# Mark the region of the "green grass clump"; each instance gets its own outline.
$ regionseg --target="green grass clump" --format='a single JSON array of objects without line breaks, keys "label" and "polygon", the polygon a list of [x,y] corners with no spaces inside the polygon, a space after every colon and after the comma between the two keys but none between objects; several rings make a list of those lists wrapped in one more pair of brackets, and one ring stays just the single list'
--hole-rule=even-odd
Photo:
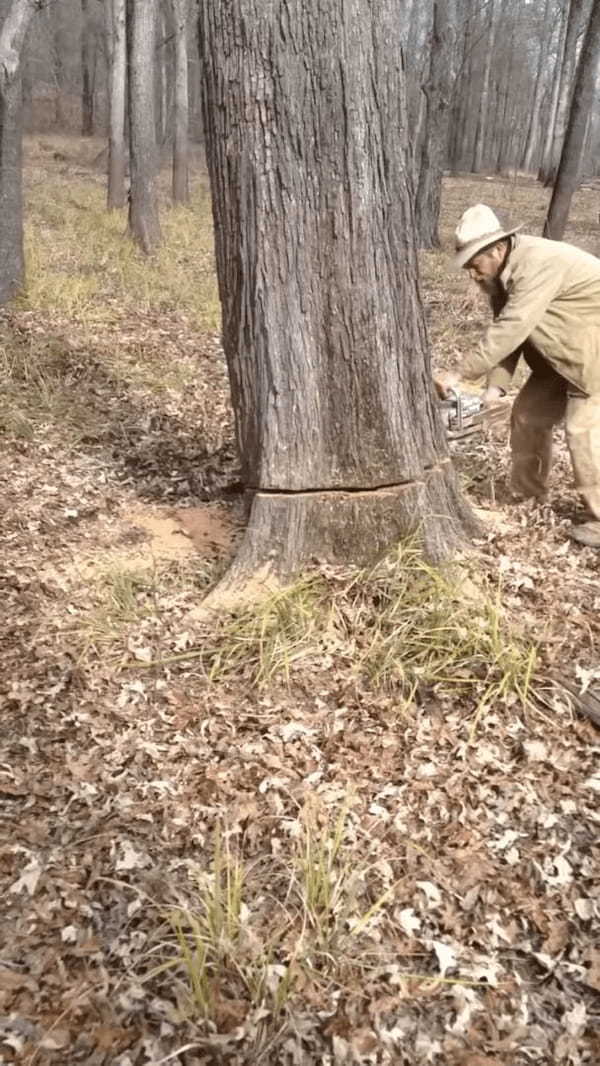
[{"label": "green grass clump", "polygon": [[459,689],[473,692],[479,705],[514,696],[525,703],[535,662],[535,648],[523,637],[513,632],[503,618],[499,589],[494,596],[476,588],[459,568],[442,570],[427,564],[415,542],[404,543],[370,570],[315,572],[222,622],[206,636],[204,644],[187,656],[200,658],[210,681],[244,678],[261,687],[279,678],[289,682],[298,671],[328,670],[333,661],[351,671],[357,683],[375,689],[385,688],[407,696],[417,688],[433,686],[448,693]]},{"label": "green grass clump", "polygon": [[309,804],[301,813],[294,830],[291,849],[279,857],[266,858],[255,864],[246,863],[231,842],[231,835],[221,826],[216,826],[210,868],[197,874],[193,897],[180,900],[163,915],[144,980],[166,979],[175,988],[182,1014],[218,1023],[221,1010],[228,1001],[243,1011],[264,1010],[276,1019],[299,988],[312,981],[334,981],[351,968],[359,937],[367,933],[396,889],[394,883],[381,893],[381,876],[357,848],[347,802],[334,814]]}]

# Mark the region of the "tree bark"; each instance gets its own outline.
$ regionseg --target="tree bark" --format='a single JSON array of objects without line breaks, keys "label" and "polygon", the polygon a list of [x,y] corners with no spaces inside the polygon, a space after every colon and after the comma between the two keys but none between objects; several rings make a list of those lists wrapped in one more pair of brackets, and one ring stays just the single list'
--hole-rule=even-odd
[{"label": "tree bark", "polygon": [[433,23],[430,47],[430,61],[427,81],[424,87],[426,113],[420,156],[416,170],[417,180],[415,207],[416,236],[419,247],[429,249],[440,245],[438,232],[443,171],[446,164],[448,145],[448,120],[450,105],[451,81],[451,59],[454,40],[454,31],[449,15],[448,0],[435,0],[433,8]]},{"label": "tree bark", "polygon": [[92,58],[93,54],[91,29],[89,21],[88,0],[81,0],[82,24],[81,56],[82,78],[82,136],[92,136],[94,131],[94,99],[92,65]]},{"label": "tree bark", "polygon": [[594,0],[579,59],[567,129],[556,180],[544,228],[544,236],[559,240],[563,237],[573,196],[578,184],[589,119],[593,103],[596,75],[600,53],[600,0]]},{"label": "tree bark", "polygon": [[264,571],[288,575],[316,558],[364,564],[408,533],[420,533],[431,557],[443,558],[459,543],[471,517],[458,489],[431,388],[428,345],[418,285],[409,152],[401,58],[401,28],[395,0],[354,0],[342,5],[325,0],[288,0],[284,5],[255,0],[201,0],[199,34],[204,86],[204,117],[215,226],[217,268],[223,316],[223,332],[244,482],[253,498],[249,524],[229,581]]},{"label": "tree bark", "polygon": [[168,136],[168,71],[171,60],[169,45],[171,34],[167,19],[167,12],[164,6],[157,5],[157,36],[155,51],[154,74],[156,141],[159,151],[165,143]]},{"label": "tree bark", "polygon": [[428,57],[431,51],[431,38],[433,31],[433,1],[421,5],[421,14],[427,20],[425,24],[425,36],[417,53],[423,57],[420,64],[415,66],[413,73],[413,90],[412,109],[410,97],[406,92],[408,123],[411,134],[410,138],[412,146],[414,187],[418,189],[419,174],[427,122],[427,101],[425,81],[428,75],[429,65]]},{"label": "tree bark", "polygon": [[30,21],[38,6],[35,0],[12,0],[0,29],[0,306],[5,304],[22,285],[24,274],[22,181],[22,52]]},{"label": "tree bark", "polygon": [[578,39],[586,6],[585,0],[570,0],[567,23],[563,63],[560,75],[559,99],[550,152],[548,159],[544,166],[542,180],[545,185],[552,185],[555,181],[564,143],[569,116],[577,61],[577,51]]},{"label": "tree bark", "polygon": [[129,55],[128,74],[130,129],[130,162],[131,182],[129,204],[129,228],[134,239],[145,254],[151,254],[157,247],[161,238],[156,184],[158,165],[156,138],[154,81],[157,8],[157,0],[127,0],[127,20]]},{"label": "tree bark", "polygon": [[108,209],[124,208],[126,201],[125,179],[126,175],[126,148],[125,125],[126,91],[126,25],[125,0],[107,0],[106,11],[109,92],[109,139],[107,205]]},{"label": "tree bark", "polygon": [[172,184],[172,193],[174,204],[187,204],[189,200],[189,149],[188,140],[189,116],[188,57],[187,36],[188,0],[172,0],[175,29],[175,109]]}]

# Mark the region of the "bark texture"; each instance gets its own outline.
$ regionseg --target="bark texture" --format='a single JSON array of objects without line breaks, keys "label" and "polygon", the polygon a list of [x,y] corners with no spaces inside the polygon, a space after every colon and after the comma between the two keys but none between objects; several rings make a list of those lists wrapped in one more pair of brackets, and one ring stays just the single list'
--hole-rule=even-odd
[{"label": "bark texture", "polygon": [[125,113],[126,103],[126,0],[106,0],[106,21],[109,62],[109,137],[107,206],[110,210],[124,207],[126,202],[126,191],[125,187],[126,165]]},{"label": "bark texture", "polygon": [[544,236],[559,240],[563,237],[573,196],[579,183],[582,160],[593,102],[597,68],[600,55],[600,0],[594,0],[579,59],[567,129],[556,180],[544,228]]},{"label": "bark texture", "polygon": [[172,194],[174,203],[187,204],[189,200],[188,128],[189,124],[188,54],[187,39],[188,0],[172,0],[175,31],[175,108],[172,185]]},{"label": "bark texture", "polygon": [[6,303],[21,286],[24,275],[22,181],[22,74],[21,63],[23,47],[30,21],[37,7],[35,0],[13,0],[0,27],[0,306]]},{"label": "bark texture", "polygon": [[352,0],[344,5],[302,0],[201,0],[199,34],[204,77],[204,116],[215,225],[217,265],[223,316],[223,334],[245,484],[254,495],[249,527],[233,572],[246,573],[265,565],[288,574],[314,557],[363,562],[408,533],[420,529],[431,556],[442,557],[455,546],[471,517],[459,493],[432,393],[427,338],[418,286],[409,152],[404,105],[399,22],[395,0]]},{"label": "bark texture", "polygon": [[435,0],[433,8],[433,23],[430,45],[430,57],[428,75],[424,88],[426,104],[424,124],[424,135],[422,139],[419,164],[416,169],[417,183],[415,206],[416,236],[419,247],[429,249],[440,245],[438,230],[441,201],[442,179],[447,157],[451,86],[451,59],[454,41],[454,31],[450,17],[448,0]]},{"label": "bark texture", "polygon": [[157,11],[157,0],[127,0],[127,26],[129,53],[128,74],[129,97],[130,165],[131,180],[129,203],[129,225],[131,234],[144,253],[151,254],[161,241],[156,184],[158,161],[156,139],[154,78]]}]

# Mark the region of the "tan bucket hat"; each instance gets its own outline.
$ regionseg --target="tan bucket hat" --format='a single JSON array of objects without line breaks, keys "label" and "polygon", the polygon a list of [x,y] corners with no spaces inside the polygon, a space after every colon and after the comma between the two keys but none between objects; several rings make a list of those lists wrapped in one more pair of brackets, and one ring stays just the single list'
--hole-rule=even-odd
[{"label": "tan bucket hat", "polygon": [[487,247],[506,237],[511,236],[519,231],[522,226],[507,229],[503,227],[499,219],[491,208],[483,204],[477,204],[463,213],[455,232],[455,248],[456,254],[454,260],[455,267],[464,267],[474,256]]}]

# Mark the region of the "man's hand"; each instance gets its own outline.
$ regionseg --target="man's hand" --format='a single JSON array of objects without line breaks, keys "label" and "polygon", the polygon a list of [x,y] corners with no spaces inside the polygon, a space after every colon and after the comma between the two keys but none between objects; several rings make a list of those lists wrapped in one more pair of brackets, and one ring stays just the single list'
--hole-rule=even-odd
[{"label": "man's hand", "polygon": [[485,408],[491,407],[498,402],[505,396],[505,392],[502,388],[495,386],[489,386],[484,392],[482,398],[482,406]]},{"label": "man's hand", "polygon": [[448,398],[450,392],[457,387],[460,381],[460,377],[456,372],[443,370],[436,373],[433,378],[434,387],[440,399],[444,400]]}]

